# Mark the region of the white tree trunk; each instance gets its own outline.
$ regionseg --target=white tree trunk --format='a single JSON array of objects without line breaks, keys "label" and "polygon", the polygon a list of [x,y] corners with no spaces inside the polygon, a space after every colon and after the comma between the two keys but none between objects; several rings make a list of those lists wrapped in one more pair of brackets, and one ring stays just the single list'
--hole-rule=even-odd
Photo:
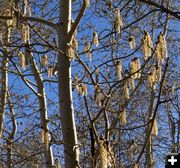
[{"label": "white tree trunk", "polygon": [[58,78],[59,98],[59,102],[61,115],[61,119],[63,136],[63,142],[65,143],[64,147],[65,167],[66,168],[76,168],[79,161],[79,153],[76,144],[77,146],[77,137],[75,123],[74,116],[74,112],[72,96],[72,90],[71,71],[71,67],[69,58],[66,55],[68,49],[67,45],[67,41],[65,39],[65,35],[69,32],[71,24],[71,0],[62,0],[60,3],[60,11],[59,26],[58,37],[59,45],[59,49],[64,53],[63,55],[60,51],[59,53],[58,60]]}]

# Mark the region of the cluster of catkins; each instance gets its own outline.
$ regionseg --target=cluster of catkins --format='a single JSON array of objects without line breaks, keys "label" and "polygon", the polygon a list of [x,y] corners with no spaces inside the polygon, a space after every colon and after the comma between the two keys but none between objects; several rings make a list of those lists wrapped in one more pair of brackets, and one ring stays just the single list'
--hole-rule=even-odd
[{"label": "cluster of catkins", "polygon": [[[155,54],[157,61],[159,64],[163,62],[166,57],[167,59],[167,49],[165,35],[164,37],[163,33],[160,33],[158,37],[158,40],[156,44],[155,50]],[[147,60],[150,56],[151,58],[153,47],[153,45],[150,34],[146,31],[144,31],[144,35],[142,41],[142,49],[144,56],[144,60]]]},{"label": "cluster of catkins", "polygon": [[[22,40],[25,42],[23,43],[27,43],[30,37],[29,36],[29,26],[27,21],[23,20],[23,16],[25,16],[27,12],[27,10],[26,10],[28,6],[27,0],[23,0],[23,11],[20,10],[19,6],[14,3],[16,2],[10,3],[10,4],[4,12],[0,11],[0,15],[2,15],[12,17],[12,19],[6,19],[5,26],[5,38],[3,42],[6,44],[10,42],[10,38],[12,30],[12,28],[14,28],[21,32]],[[1,25],[0,31],[2,34],[2,24]],[[0,22],[2,23],[2,21]]]},{"label": "cluster of catkins", "polygon": [[[20,7],[12,1],[7,8],[0,11],[0,15],[4,16],[8,16],[12,18],[10,18],[6,19],[4,23],[1,19],[0,22],[0,33],[1,37],[0,39],[3,41],[1,41],[4,45],[8,45],[6,44],[10,43],[10,38],[12,33],[12,29],[15,29],[20,32],[22,40],[23,41],[25,45],[24,50],[24,52],[20,52],[18,53],[19,59],[19,63],[23,70],[24,69],[25,69],[28,64],[30,63],[32,54],[29,46],[30,34],[30,30],[28,22],[22,17],[27,14],[27,10],[28,6],[27,0],[23,0],[23,11],[21,11]],[[4,31],[4,35],[2,39],[2,31]]]},{"label": "cluster of catkins", "polygon": [[[84,51],[87,57],[88,57],[91,62],[92,60],[92,54],[90,50],[91,47],[91,43],[90,42],[86,42],[84,46]],[[96,31],[94,29],[93,36],[93,40],[92,41],[95,46],[98,47],[99,43],[98,35]]]}]

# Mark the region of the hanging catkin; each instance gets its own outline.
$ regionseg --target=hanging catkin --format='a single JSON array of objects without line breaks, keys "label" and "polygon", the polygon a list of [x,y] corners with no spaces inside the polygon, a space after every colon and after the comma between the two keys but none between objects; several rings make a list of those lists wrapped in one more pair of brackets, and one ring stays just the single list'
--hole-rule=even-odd
[{"label": "hanging catkin", "polygon": [[[6,22],[7,27],[11,27],[13,23],[13,20],[11,19],[7,19]],[[6,16],[11,16],[11,12],[10,9],[7,9],[6,12]]]},{"label": "hanging catkin", "polygon": [[25,57],[26,65],[29,65],[30,61],[31,63],[32,58],[32,54],[29,44],[27,44],[29,43],[25,44],[25,49],[24,53]]},{"label": "hanging catkin", "polygon": [[162,77],[162,67],[161,66],[157,66],[156,69],[156,78],[158,82],[160,82]]},{"label": "hanging catkin", "polygon": [[86,44],[85,42],[84,51],[86,55],[89,59],[91,62],[92,60],[92,55],[90,50],[91,46],[90,42],[87,42]]},{"label": "hanging catkin", "polygon": [[118,60],[116,63],[116,69],[117,77],[120,81],[122,78],[122,61]]},{"label": "hanging catkin", "polygon": [[94,31],[93,34],[93,44],[97,47],[99,44],[98,35],[96,31]]},{"label": "hanging catkin", "polygon": [[30,31],[29,26],[27,22],[23,22],[22,25],[21,29],[22,41],[23,39],[24,43],[27,43],[29,41],[30,37]]},{"label": "hanging catkin", "polygon": [[134,163],[133,168],[138,168],[139,167],[137,163]]},{"label": "hanging catkin", "polygon": [[135,82],[134,78],[131,77],[130,82],[131,80],[131,87],[133,91],[135,88]]},{"label": "hanging catkin", "polygon": [[96,81],[97,84],[99,81],[99,68],[97,67],[95,71]]},{"label": "hanging catkin", "polygon": [[151,87],[154,87],[155,85],[156,80],[157,82],[157,77],[156,68],[157,67],[153,66],[152,70],[148,75],[148,80],[150,84]]},{"label": "hanging catkin", "polygon": [[27,0],[23,0],[23,15],[25,16],[27,12],[27,7],[28,3]]},{"label": "hanging catkin", "polygon": [[146,31],[144,31],[144,35],[142,39],[142,49],[144,56],[144,60],[146,60],[151,56],[152,52],[151,49],[152,51],[153,45],[150,34]]},{"label": "hanging catkin", "polygon": [[157,136],[158,132],[157,121],[155,117],[154,124],[153,125],[151,134],[155,136]]},{"label": "hanging catkin", "polygon": [[105,146],[106,145],[104,141],[105,140],[100,140],[99,144],[99,148],[100,162],[100,168],[107,168],[107,150]]},{"label": "hanging catkin", "polygon": [[111,144],[106,145],[108,146],[107,149],[107,159],[108,165],[106,166],[111,167],[115,167],[115,156],[113,151],[110,145]]},{"label": "hanging catkin", "polygon": [[[5,38],[4,43],[6,44],[10,42],[11,31],[12,27],[13,20],[11,19],[7,19],[6,21],[5,34]],[[6,16],[11,16],[11,13],[9,9],[7,9],[6,12]]]},{"label": "hanging catkin", "polygon": [[136,73],[136,78],[140,78],[141,76],[141,71],[140,73],[141,65],[140,60],[138,58],[135,60],[136,66],[137,69],[135,70],[139,72]]},{"label": "hanging catkin", "polygon": [[122,111],[120,111],[120,117],[119,115],[120,122],[122,126],[126,125],[127,122],[126,117],[127,117],[126,114],[126,110],[125,109]]},{"label": "hanging catkin", "polygon": [[46,67],[48,64],[48,58],[46,54],[42,56],[41,60],[41,64],[42,68]]},{"label": "hanging catkin", "polygon": [[78,90],[78,95],[81,96],[86,96],[87,94],[87,86],[84,84],[79,84],[77,88],[76,86],[77,92]]},{"label": "hanging catkin", "polygon": [[132,75],[133,73],[132,78],[136,79],[137,77],[137,73],[134,73],[137,71],[137,67],[136,60],[138,58],[135,58],[131,60],[131,73]]},{"label": "hanging catkin", "polygon": [[87,87],[84,83],[82,86],[83,97],[84,96],[88,95],[87,94]]},{"label": "hanging catkin", "polygon": [[76,74],[74,81],[75,86],[76,90],[78,93],[79,95],[79,88],[80,90],[79,85],[79,80],[77,75]]},{"label": "hanging catkin", "polygon": [[135,49],[136,47],[136,42],[134,37],[132,36],[130,36],[128,40],[129,42],[130,49]]},{"label": "hanging catkin", "polygon": [[115,27],[118,34],[120,33],[123,25],[122,19],[120,14],[120,10],[117,8],[115,12]]},{"label": "hanging catkin", "polygon": [[129,93],[128,82],[126,80],[124,87],[124,91],[125,99],[127,99],[128,101],[129,97]]},{"label": "hanging catkin", "polygon": [[137,149],[137,145],[134,141],[130,146],[129,151],[131,158],[133,158]]},{"label": "hanging catkin", "polygon": [[85,0],[85,5],[86,7],[90,7],[90,3],[89,0]]},{"label": "hanging catkin", "polygon": [[101,91],[98,84],[97,86],[96,84],[95,88],[94,101],[98,103],[100,106],[101,102]]},{"label": "hanging catkin", "polygon": [[48,68],[47,72],[48,70],[48,77],[52,77],[54,68],[52,65],[49,65]]},{"label": "hanging catkin", "polygon": [[175,91],[175,84],[173,83],[171,87],[171,92],[174,97]]},{"label": "hanging catkin", "polygon": [[74,50],[75,51],[79,50],[78,49],[78,40],[75,38],[73,38],[72,43],[72,47]]},{"label": "hanging catkin", "polygon": [[18,57],[19,55],[19,63],[21,67],[21,68],[25,70],[26,66],[26,62],[24,53],[20,52],[19,51]]},{"label": "hanging catkin", "polygon": [[166,57],[167,59],[168,54],[167,53],[167,46],[165,37],[161,32],[158,38],[158,42],[156,46],[156,52],[155,50],[157,60],[159,61],[157,62],[163,62]]}]

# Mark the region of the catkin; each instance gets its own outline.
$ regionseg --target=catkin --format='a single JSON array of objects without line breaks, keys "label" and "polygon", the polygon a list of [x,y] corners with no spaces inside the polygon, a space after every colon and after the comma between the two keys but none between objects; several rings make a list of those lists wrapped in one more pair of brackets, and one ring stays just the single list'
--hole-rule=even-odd
[{"label": "catkin", "polygon": [[98,85],[96,85],[95,88],[94,101],[98,103],[100,106],[101,102],[101,91]]},{"label": "catkin", "polygon": [[163,62],[166,57],[167,59],[168,54],[167,53],[167,46],[165,37],[161,32],[158,38],[158,44],[157,42],[155,53],[156,53],[156,57],[158,61],[159,62]]},{"label": "catkin", "polygon": [[84,83],[82,87],[83,95],[86,96],[87,94],[87,87]]},{"label": "catkin", "polygon": [[116,30],[118,34],[120,33],[123,25],[122,19],[120,14],[120,10],[117,8],[115,12],[115,24]]},{"label": "catkin", "polygon": [[[13,20],[11,19],[7,19],[6,22],[5,36],[5,41],[4,39],[5,44],[9,43],[10,41],[11,32]],[[11,13],[9,9],[7,9],[6,12],[6,16],[11,16]]]},{"label": "catkin", "polygon": [[133,168],[138,168],[139,167],[137,163],[134,163]]},{"label": "catkin", "polygon": [[24,43],[27,43],[29,41],[30,37],[30,31],[29,26],[27,22],[23,22],[21,29],[22,41],[23,39]]},{"label": "catkin", "polygon": [[99,80],[99,68],[97,67],[95,71],[96,81],[97,84]]},{"label": "catkin", "polygon": [[171,87],[171,92],[174,97],[175,91],[175,84],[173,83]]},{"label": "catkin", "polygon": [[151,134],[155,136],[157,136],[158,132],[157,121],[155,117],[154,124],[153,125]]},{"label": "catkin", "polygon": [[[7,27],[11,27],[13,23],[13,20],[11,19],[7,19],[6,21],[6,25]],[[6,16],[11,16],[11,12],[10,9],[7,9],[6,12]]]},{"label": "catkin", "polygon": [[23,70],[24,69],[25,71],[26,66],[26,62],[24,53],[20,52],[19,51],[18,57],[19,55],[19,63]]},{"label": "catkin", "polygon": [[85,5],[86,7],[90,7],[90,3],[89,0],[85,0]]},{"label": "catkin", "polygon": [[129,42],[130,49],[135,49],[136,47],[136,42],[134,37],[132,36],[130,36],[128,40]]},{"label": "catkin", "polygon": [[90,51],[91,46],[90,42],[87,42],[84,47],[84,51],[86,55],[89,59],[91,62],[92,60],[92,55]]},{"label": "catkin", "polygon": [[140,78],[141,76],[141,71],[140,73],[141,65],[140,60],[138,59],[135,60],[136,66],[137,69],[135,70],[139,72],[136,73],[136,78]]},{"label": "catkin", "polygon": [[129,97],[129,93],[128,82],[126,80],[124,87],[124,91],[125,99],[127,99],[128,101]]},{"label": "catkin", "polygon": [[126,117],[127,117],[126,114],[126,110],[125,109],[122,111],[120,111],[120,122],[122,126],[126,125],[127,122]]},{"label": "catkin", "polygon": [[74,50],[75,51],[79,50],[78,49],[78,40],[75,38],[73,38],[72,43],[72,47]]},{"label": "catkin", "polygon": [[107,148],[106,150],[104,140],[100,140],[99,144],[99,148],[100,160],[100,168],[107,168]]},{"label": "catkin", "polygon": [[47,66],[48,64],[48,58],[46,54],[43,56],[42,55],[41,61],[41,65],[43,68]]},{"label": "catkin", "polygon": [[144,60],[146,60],[151,56],[152,52],[151,49],[152,51],[153,45],[150,34],[146,31],[144,31],[144,35],[142,41],[142,49],[144,56]]},{"label": "catkin", "polygon": [[48,77],[52,77],[54,68],[52,65],[49,65],[48,68]]},{"label": "catkin", "polygon": [[[132,78],[136,79],[137,78],[137,73],[135,73],[137,71],[137,66],[136,65],[135,59],[132,59],[132,61],[131,61],[131,74],[133,74],[132,76]],[[135,73],[135,74],[134,73]]]},{"label": "catkin", "polygon": [[75,76],[75,78],[74,82],[76,90],[78,93],[79,96],[80,94],[81,90],[80,92],[81,87],[80,86],[78,76]]},{"label": "catkin", "polygon": [[122,78],[122,61],[117,61],[116,64],[116,69],[117,77],[120,81]]},{"label": "catkin", "polygon": [[134,78],[131,77],[130,82],[131,80],[131,87],[133,91],[135,88],[135,82]]},{"label": "catkin", "polygon": [[98,35],[96,31],[94,31],[93,34],[93,44],[97,47],[99,44]]},{"label": "catkin", "polygon": [[156,80],[157,82],[157,77],[156,68],[154,65],[152,70],[148,75],[148,80],[150,84],[151,87],[154,87]]},{"label": "catkin", "polygon": [[160,82],[162,77],[162,67],[160,66],[156,68],[156,78],[158,82]]},{"label": "catkin", "polygon": [[84,84],[78,84],[78,86],[76,86],[77,92],[78,90],[78,95],[81,96],[86,96],[87,94],[87,86]]},{"label": "catkin", "polygon": [[140,60],[139,59],[135,57],[136,58],[132,59],[131,64],[131,73],[132,75],[133,73],[132,78],[136,79],[141,77],[140,69],[141,67]]}]

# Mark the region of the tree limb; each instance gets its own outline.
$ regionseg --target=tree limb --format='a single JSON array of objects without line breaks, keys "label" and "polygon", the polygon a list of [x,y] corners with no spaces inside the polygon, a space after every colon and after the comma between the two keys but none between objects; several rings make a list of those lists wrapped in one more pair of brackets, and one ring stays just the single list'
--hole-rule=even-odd
[{"label": "tree limb", "polygon": [[166,8],[162,5],[157,4],[157,3],[150,0],[140,0],[140,1],[150,5],[154,7],[159,8],[161,11],[169,14],[180,20],[180,16],[178,12],[173,12],[175,11],[170,10],[167,8]]},{"label": "tree limb", "polygon": [[79,24],[84,14],[86,8],[85,1],[84,1],[79,13],[76,19],[71,28],[66,37],[66,41],[69,42],[70,42],[71,39]]}]

